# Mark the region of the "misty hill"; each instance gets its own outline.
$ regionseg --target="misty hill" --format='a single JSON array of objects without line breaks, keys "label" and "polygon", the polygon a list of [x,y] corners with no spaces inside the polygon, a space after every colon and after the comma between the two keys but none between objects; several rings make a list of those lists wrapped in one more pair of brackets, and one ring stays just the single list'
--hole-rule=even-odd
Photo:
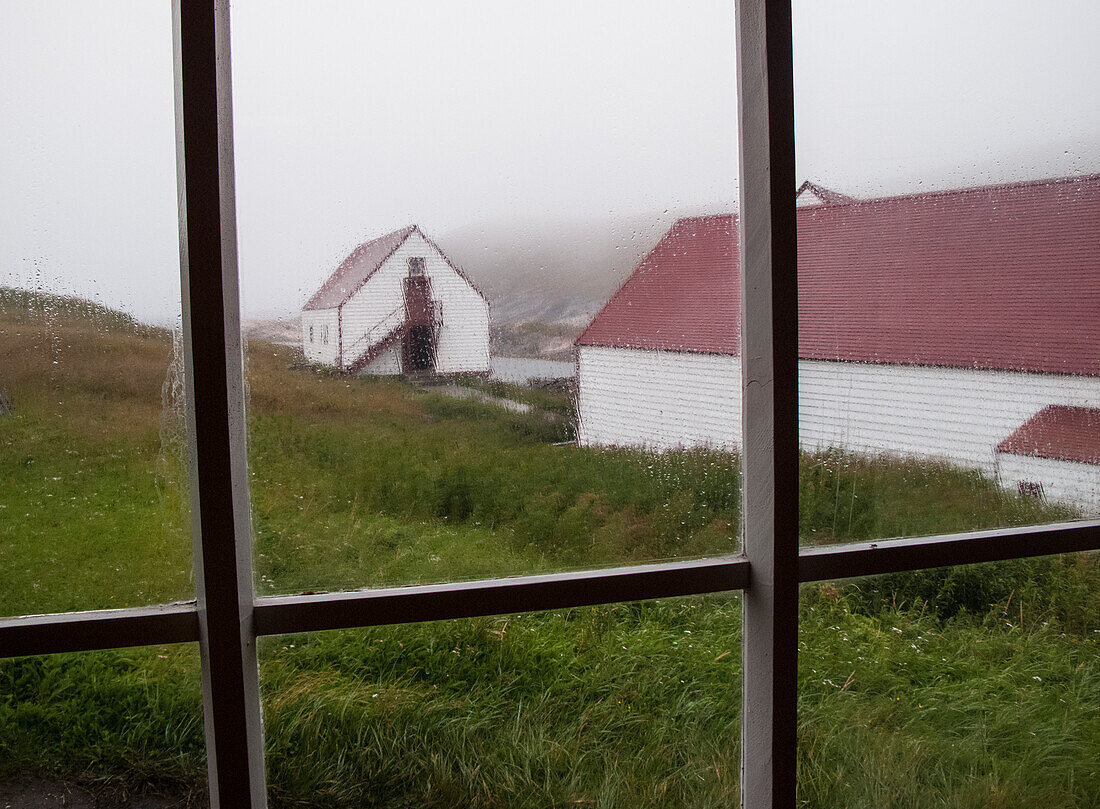
[{"label": "misty hill", "polygon": [[55,293],[0,286],[0,316],[14,324],[41,325],[80,323],[100,333],[132,333],[144,336],[155,334],[168,334],[166,330],[142,323],[130,314],[85,298]]},{"label": "misty hill", "polygon": [[437,240],[442,250],[464,269],[490,300],[493,322],[498,328],[531,321],[579,328],[587,323],[678,217],[696,214],[703,211],[667,211],[660,213],[629,216],[577,219],[522,219],[502,220],[458,229],[440,235]]}]

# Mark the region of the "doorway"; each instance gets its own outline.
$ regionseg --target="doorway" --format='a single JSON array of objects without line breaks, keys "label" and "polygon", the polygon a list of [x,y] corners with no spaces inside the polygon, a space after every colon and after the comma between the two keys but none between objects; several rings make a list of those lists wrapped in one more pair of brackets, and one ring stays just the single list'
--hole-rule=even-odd
[{"label": "doorway", "polygon": [[406,339],[405,350],[406,367],[409,372],[418,372],[434,370],[435,350],[431,326],[418,325],[410,328]]}]

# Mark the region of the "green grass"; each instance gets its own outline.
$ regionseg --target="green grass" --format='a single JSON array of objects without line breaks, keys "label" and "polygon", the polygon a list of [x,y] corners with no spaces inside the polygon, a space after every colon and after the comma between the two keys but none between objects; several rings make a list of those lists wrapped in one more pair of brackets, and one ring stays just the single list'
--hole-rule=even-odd
[{"label": "green grass", "polygon": [[1068,520],[1079,516],[1073,508],[1020,497],[1006,491],[979,472],[932,461],[860,456],[834,449],[813,453],[804,453],[801,458],[799,516],[803,543],[824,544],[891,537],[916,536]]},{"label": "green grass", "polygon": [[[710,597],[548,613],[276,638],[261,645],[269,776],[274,806],[716,806],[737,805],[740,608],[737,598]],[[841,593],[806,589],[800,629],[800,798],[805,806],[882,807],[1094,806],[1100,794],[1100,774],[1093,751],[1100,740],[1100,659],[1094,638],[1067,635],[1053,622],[1021,625],[995,617],[943,621],[925,610],[897,610],[874,618],[853,610]],[[0,773],[32,768],[116,782],[201,787],[202,741],[193,650],[159,649],[8,661],[0,670]]]},{"label": "green grass", "polygon": [[264,702],[268,725],[278,740],[272,746],[276,795],[290,803],[309,794],[314,805],[547,806],[588,803],[598,806],[704,805],[736,799],[738,684],[737,645],[738,603],[725,600],[701,600],[451,622],[439,625],[287,638],[269,646],[266,670],[273,694]]},{"label": "green grass", "polygon": [[[736,804],[738,783],[740,606],[737,598],[706,598],[270,639],[261,645],[269,776],[275,806],[719,806]],[[257,343],[249,351],[249,451],[258,590],[273,593],[498,576],[735,551],[739,516],[737,456],[695,450],[662,454],[556,446],[573,420],[569,395],[480,382],[470,384],[535,406],[527,415],[415,389],[397,380],[348,379],[290,368],[293,351]],[[1100,806],[1100,649],[1100,568],[1094,555],[931,571],[804,589],[800,632],[800,801],[814,807]],[[170,336],[90,303],[0,290],[0,382],[15,408],[0,423],[0,615],[123,606],[191,597],[190,536],[178,374]],[[0,661],[0,777],[29,771],[132,787],[149,783],[187,792],[202,789],[204,757],[195,649],[170,647]],[[1071,510],[1010,495],[976,473],[941,465],[829,452],[803,455],[800,523],[804,542],[820,543],[1053,521],[1075,517]]]},{"label": "green grass", "polygon": [[799,718],[800,730],[799,798],[809,806],[963,807],[1092,806],[1100,800],[1100,700],[1100,658],[1095,634],[1067,634],[1060,622],[1034,619],[1025,606],[1023,623],[996,607],[980,618],[943,619],[923,606],[886,611],[872,618],[852,608],[843,594],[811,587],[804,598],[800,628]]},{"label": "green grass", "polygon": [[8,659],[0,665],[0,777],[28,772],[125,786],[150,785],[177,791],[199,790],[206,770],[197,649],[188,645]]}]

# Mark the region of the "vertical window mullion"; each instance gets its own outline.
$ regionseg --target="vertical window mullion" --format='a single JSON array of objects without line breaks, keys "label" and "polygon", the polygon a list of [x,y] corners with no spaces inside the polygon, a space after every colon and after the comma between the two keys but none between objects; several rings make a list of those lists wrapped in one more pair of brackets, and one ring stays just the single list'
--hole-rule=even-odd
[{"label": "vertical window mullion", "polygon": [[741,334],[744,551],[750,563],[749,584],[744,594],[742,754],[742,806],[748,809],[795,806],[798,553],[797,321],[796,243],[791,9],[789,0],[738,0],[737,16],[740,209],[739,218],[742,307]]},{"label": "vertical window mullion", "polygon": [[212,807],[264,807],[266,800],[257,659],[253,626],[253,599],[243,391],[243,364],[239,313],[230,78],[229,9],[226,0],[174,0],[173,8],[183,327],[191,472],[192,515],[208,769]]}]

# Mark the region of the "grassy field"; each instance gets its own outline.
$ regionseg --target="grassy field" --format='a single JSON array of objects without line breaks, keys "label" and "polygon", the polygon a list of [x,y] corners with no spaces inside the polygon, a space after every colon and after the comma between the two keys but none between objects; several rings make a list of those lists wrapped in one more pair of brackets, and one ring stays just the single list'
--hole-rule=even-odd
[{"label": "grassy field", "polygon": [[[740,610],[737,597],[709,597],[403,627],[266,639],[261,648],[269,776],[275,806],[723,806],[737,800]],[[275,593],[516,574],[736,551],[739,476],[736,456],[701,452],[651,454],[554,446],[571,437],[571,403],[564,395],[492,385],[491,391],[535,406],[527,415],[420,390],[398,381],[341,378],[295,368],[292,350],[256,342],[249,350],[249,447],[258,591]],[[1100,566],[1092,556],[952,569],[804,589],[800,631],[800,801],[814,807],[1100,806]],[[0,422],[0,615],[131,605],[191,597],[190,543],[178,368],[170,334],[85,302],[0,290],[0,382],[13,408]],[[183,646],[0,661],[0,778],[23,772],[201,793],[204,765],[195,650]],[[1066,509],[1008,495],[976,473],[928,464],[825,453],[802,458],[802,541],[816,543],[1041,522],[1075,516]]]}]

